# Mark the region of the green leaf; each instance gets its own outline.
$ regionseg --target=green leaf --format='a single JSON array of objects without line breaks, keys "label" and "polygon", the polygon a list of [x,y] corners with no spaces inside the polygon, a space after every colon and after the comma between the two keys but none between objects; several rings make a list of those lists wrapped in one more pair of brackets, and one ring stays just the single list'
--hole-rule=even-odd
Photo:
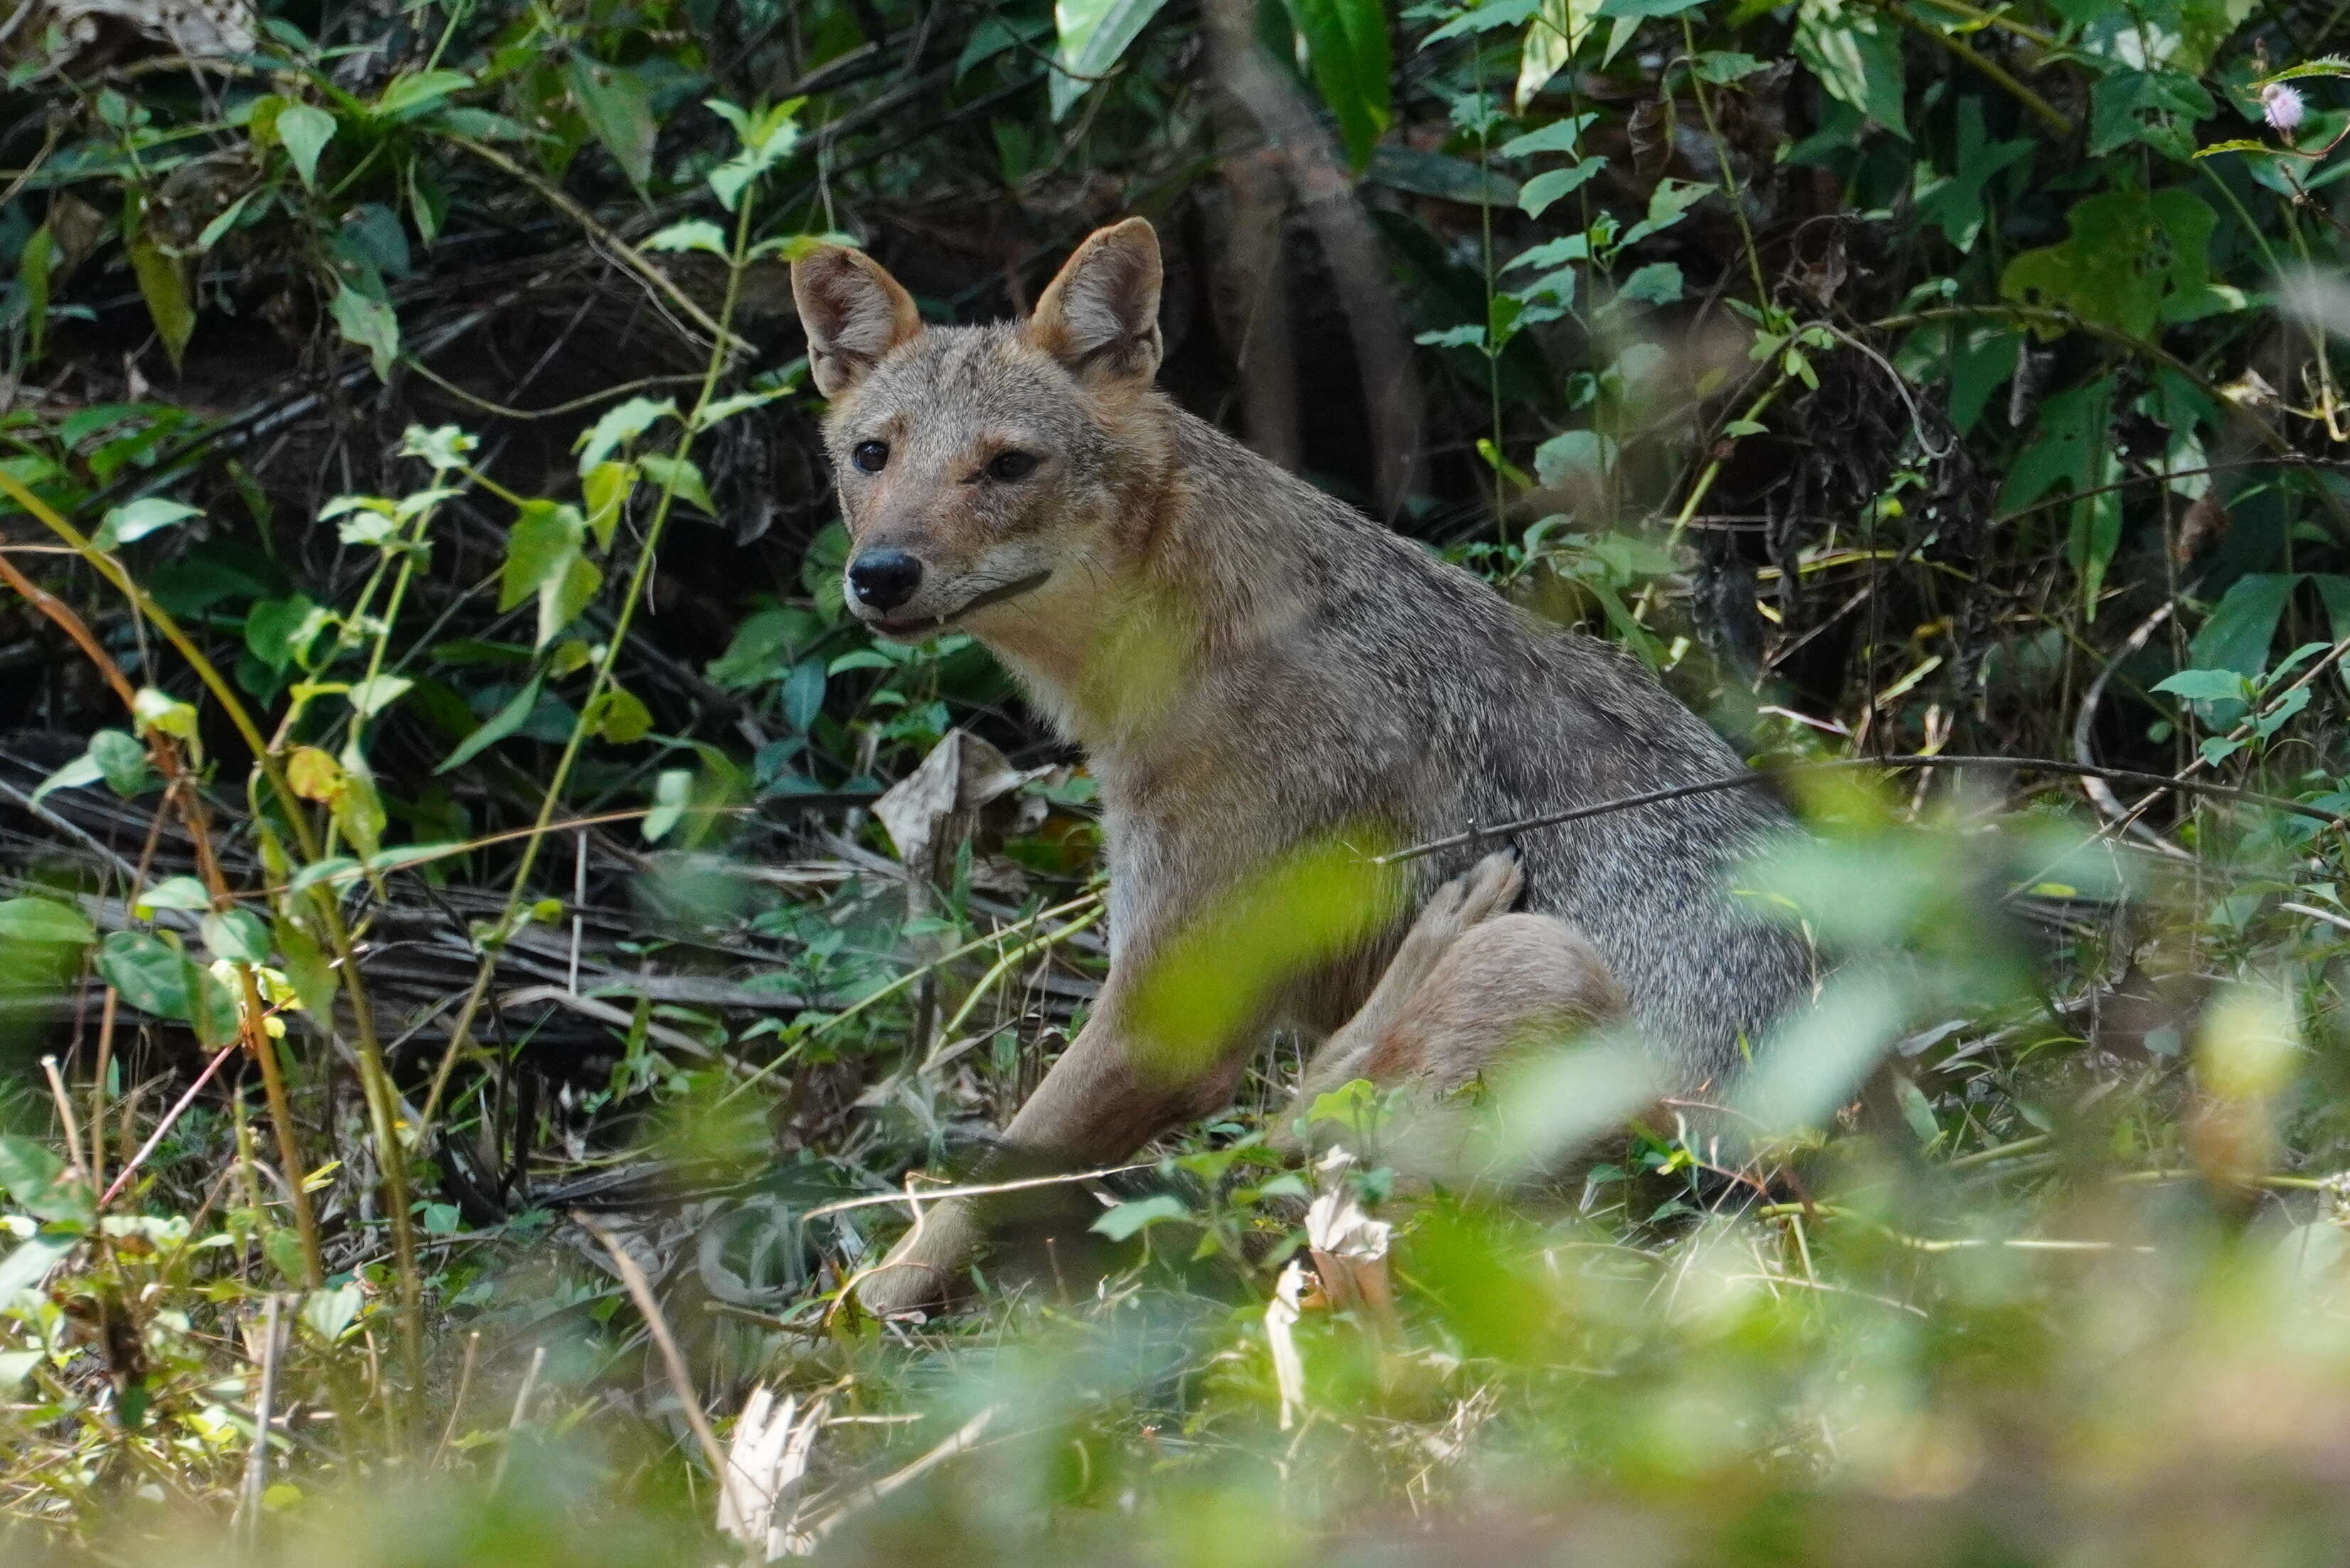
[{"label": "green leaf", "polygon": [[608,461],[597,463],[582,475],[582,496],[586,510],[586,523],[599,550],[608,550],[624,507],[637,478],[638,469],[628,463]]},{"label": "green leaf", "polygon": [[681,818],[690,796],[693,775],[690,769],[663,770],[657,775],[653,794],[654,805],[642,821],[641,834],[647,843],[656,843],[671,832]]},{"label": "green leaf", "polygon": [[78,787],[104,780],[121,798],[133,798],[152,787],[158,781],[150,764],[145,746],[126,732],[104,729],[93,734],[84,754],[57,770],[37,787],[32,797],[35,805],[55,789]]},{"label": "green leaf", "polygon": [[17,284],[25,302],[28,358],[38,361],[43,352],[48,311],[51,268],[62,252],[47,223],[43,223],[27,238],[17,262]]},{"label": "green leaf", "polygon": [[81,947],[97,940],[96,929],[78,908],[56,899],[35,897],[21,897],[0,900],[0,956],[25,947]]},{"label": "green leaf", "polygon": [[1094,80],[1107,74],[1164,4],[1164,0],[1056,0],[1055,17],[1057,35],[1056,67],[1049,84],[1051,119],[1059,121],[1095,84]]},{"label": "green leaf", "polygon": [[500,611],[515,608],[541,589],[542,586],[559,577],[580,551],[586,526],[577,508],[564,504],[542,499],[525,502],[510,532],[501,578]]},{"label": "green leaf", "polygon": [[1193,1213],[1180,1198],[1171,1194],[1162,1194],[1122,1203],[1102,1214],[1089,1229],[1115,1241],[1126,1241],[1143,1230],[1162,1222],[1191,1220]]},{"label": "green leaf", "polygon": [[2114,72],[2096,82],[2094,88],[2088,155],[2096,157],[2133,142],[2141,142],[2177,161],[2187,161],[2195,154],[2193,125],[2217,112],[2212,96],[2191,77],[2174,71],[2125,71]]},{"label": "green leaf", "polygon": [[1684,281],[1680,267],[1675,263],[1656,263],[1639,268],[1627,277],[1618,290],[1618,298],[1638,302],[1662,305],[1679,301],[1683,296]]},{"label": "green leaf", "polygon": [[210,910],[213,900],[204,882],[192,876],[181,875],[164,878],[143,890],[132,900],[131,912],[137,919],[151,919],[157,909],[190,910]]},{"label": "green leaf", "polygon": [[1701,51],[1690,62],[1696,75],[1709,83],[1722,85],[1733,83],[1764,68],[1764,63],[1753,56],[1730,51]]},{"label": "green leaf", "polygon": [[644,80],[632,70],[608,66],[575,52],[570,60],[565,78],[592,131],[606,147],[630,182],[642,192],[650,179],[657,130],[651,112],[650,89]]},{"label": "green leaf", "polygon": [[1794,44],[1796,55],[1831,95],[1865,114],[1897,135],[1908,139],[1904,109],[1906,81],[1898,32],[1872,7],[1845,0],[1802,0]]},{"label": "green leaf", "polygon": [[195,317],[182,265],[150,240],[140,237],[129,242],[127,250],[140,290],[169,358],[176,369],[194,327]]},{"label": "green leaf", "polygon": [[632,744],[644,739],[652,731],[652,715],[642,701],[622,687],[608,686],[588,710],[584,719],[590,732],[611,744]]},{"label": "green leaf", "polygon": [[1520,114],[1525,112],[1527,106],[1572,58],[1599,11],[1599,0],[1541,0],[1526,25],[1513,99]]},{"label": "green leaf", "polygon": [[360,868],[358,859],[338,855],[301,867],[288,881],[288,894],[298,894],[318,884],[347,879],[357,875]]},{"label": "green leaf", "polygon": [[1352,167],[1360,171],[1392,118],[1390,75],[1392,67],[1384,0],[1287,0],[1292,18],[1306,45],[1308,63],[1317,91],[1336,119]]},{"label": "green leaf", "polygon": [[1592,112],[1567,116],[1515,137],[1494,151],[1496,157],[1514,159],[1546,152],[1572,154],[1577,151],[1583,132],[1599,118]]},{"label": "green leaf", "polygon": [[671,253],[699,250],[726,260],[730,255],[725,233],[714,223],[699,219],[682,221],[661,229],[643,241],[641,248],[652,252]]},{"label": "green leaf", "polygon": [[91,541],[98,548],[109,550],[203,514],[199,508],[162,497],[148,496],[109,510]]},{"label": "green leaf", "polygon": [[247,650],[273,671],[284,671],[289,664],[301,663],[307,668],[310,646],[329,623],[330,616],[306,595],[296,594],[286,598],[257,601],[246,614],[244,631]]},{"label": "green leaf", "polygon": [[543,688],[543,679],[535,675],[514,697],[464,738],[435,770],[435,774],[445,774],[469,762],[487,747],[515,733],[537,708]]},{"label": "green leaf", "polygon": [[85,1182],[68,1179],[63,1159],[40,1142],[22,1137],[0,1137],[0,1188],[5,1188],[15,1209],[44,1222],[88,1225],[94,1218],[94,1207]]},{"label": "green leaf", "polygon": [[401,336],[398,317],[392,306],[385,300],[348,284],[338,289],[330,304],[330,312],[343,338],[368,349],[374,370],[380,379],[386,379],[400,351]]},{"label": "green leaf", "polygon": [[1625,233],[1618,244],[1626,248],[1679,222],[1690,208],[1721,188],[1712,184],[1668,178],[1660,181],[1652,192],[1646,216]]},{"label": "green leaf", "polygon": [[2217,218],[2210,206],[2190,192],[2175,185],[2154,193],[2126,189],[2091,196],[2074,204],[2067,213],[2069,238],[2060,244],[2027,251],[2012,258],[2001,275],[2000,289],[2005,298],[2052,306],[2143,339],[2159,320],[2184,320],[2210,311],[2208,246]]},{"label": "green leaf", "polygon": [[2028,139],[1991,141],[1986,128],[1983,101],[1978,95],[1960,99],[1955,117],[1954,173],[1926,179],[1923,164],[1914,202],[1918,222],[1936,223],[1953,245],[1962,252],[1971,250],[1985,221],[1984,189],[1993,178],[2033,156],[2036,144]]},{"label": "green leaf", "polygon": [[1524,183],[1519,193],[1519,206],[1531,217],[1538,218],[1554,203],[1582,186],[1604,170],[1607,164],[1607,158],[1595,156],[1564,169],[1550,170],[1534,175]]},{"label": "green leaf", "polygon": [[2061,483],[2086,495],[2072,506],[2066,555],[2084,586],[2084,603],[2092,610],[2119,538],[2121,514],[2119,492],[2105,488],[2119,478],[2119,459],[2108,432],[2112,381],[2109,376],[2051,397],[2042,404],[2034,440],[2012,464],[1997,504],[2003,513],[2031,504]]},{"label": "green leaf", "polygon": [[2190,642],[2190,655],[2199,669],[2231,670],[2247,677],[2256,676],[2266,668],[2270,649],[2301,574],[2246,574],[2232,584]]},{"label": "green leaf", "polygon": [[450,95],[473,85],[471,78],[461,71],[436,69],[400,75],[388,83],[371,111],[379,119],[394,121],[413,119],[441,105]]},{"label": "green leaf", "polygon": [[96,968],[100,975],[131,1008],[161,1018],[186,1022],[192,1014],[192,966],[181,950],[149,931],[125,930],[109,933],[101,943]]},{"label": "green leaf", "polygon": [[576,444],[579,454],[578,471],[583,477],[597,466],[608,459],[617,449],[637,439],[662,418],[678,418],[678,410],[673,398],[657,400],[633,397],[608,409],[588,431],[582,433]]},{"label": "green leaf", "polygon": [[673,490],[676,495],[708,514],[715,516],[717,510],[699,467],[689,460],[649,454],[639,459],[639,464],[647,478],[665,489]]},{"label": "green leaf", "polygon": [[2154,685],[2151,691],[2175,695],[2190,701],[2248,701],[2251,694],[2249,683],[2244,676],[2232,670],[2184,670]]},{"label": "green leaf", "polygon": [[348,700],[361,718],[371,717],[395,702],[415,685],[411,679],[387,674],[379,674],[352,683],[346,694]]},{"label": "green leaf", "polygon": [[540,586],[537,647],[545,648],[594,600],[603,583],[603,572],[582,556],[573,557],[559,578]]},{"label": "green leaf", "polygon": [[1675,16],[1696,7],[1703,0],[1604,0],[1596,12],[1599,17],[1645,19]]},{"label": "green leaf", "polygon": [[1556,487],[1579,479],[1587,483],[1614,468],[1618,446],[1612,439],[1588,430],[1574,430],[1551,438],[1537,448],[1534,458],[1537,478],[1546,487]]},{"label": "green leaf", "polygon": [[1371,182],[1414,194],[1475,205],[1511,205],[1518,200],[1519,187],[1515,181],[1461,159],[1412,148],[1382,145],[1375,151],[1363,178]]},{"label": "green leaf", "polygon": [[322,151],[338,130],[335,117],[321,109],[307,104],[293,104],[282,109],[276,119],[276,132],[305,188],[314,188],[317,165]]},{"label": "green leaf", "polygon": [[266,964],[272,952],[269,927],[250,910],[235,908],[205,915],[201,924],[201,933],[208,950],[215,959],[252,964]]}]

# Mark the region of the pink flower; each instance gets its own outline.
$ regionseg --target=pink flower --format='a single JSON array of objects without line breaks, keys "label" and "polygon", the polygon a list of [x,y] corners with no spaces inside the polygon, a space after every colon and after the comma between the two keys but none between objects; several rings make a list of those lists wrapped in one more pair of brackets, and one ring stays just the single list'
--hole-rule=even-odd
[{"label": "pink flower", "polygon": [[2282,82],[2272,82],[2262,89],[2260,96],[2266,121],[2274,129],[2289,135],[2302,123],[2305,110],[2303,97],[2293,88]]}]

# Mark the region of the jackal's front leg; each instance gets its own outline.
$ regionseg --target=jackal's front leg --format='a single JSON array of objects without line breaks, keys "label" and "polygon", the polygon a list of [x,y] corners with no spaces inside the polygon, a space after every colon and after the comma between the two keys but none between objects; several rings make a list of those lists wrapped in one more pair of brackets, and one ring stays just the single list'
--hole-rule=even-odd
[{"label": "jackal's front leg", "polygon": [[[1201,1071],[1175,1074],[1146,1056],[1119,972],[1113,972],[1086,1024],[1004,1131],[1003,1152],[980,1172],[978,1180],[1025,1175],[1037,1168],[1078,1169],[1117,1162],[1172,1125],[1218,1107],[1231,1095],[1244,1062],[1239,1050],[1220,1054]],[[924,1307],[955,1293],[957,1277],[985,1238],[988,1205],[982,1199],[949,1199],[924,1206],[920,1222],[858,1287],[858,1298],[867,1309],[881,1315]]]}]

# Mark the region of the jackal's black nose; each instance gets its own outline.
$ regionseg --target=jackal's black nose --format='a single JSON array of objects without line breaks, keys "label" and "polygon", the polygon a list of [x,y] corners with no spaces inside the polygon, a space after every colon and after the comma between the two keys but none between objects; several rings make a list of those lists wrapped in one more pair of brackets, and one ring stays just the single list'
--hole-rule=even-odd
[{"label": "jackal's black nose", "polygon": [[876,610],[886,611],[898,607],[912,597],[922,577],[923,566],[920,559],[899,549],[875,549],[859,553],[847,567],[848,581],[859,602]]}]

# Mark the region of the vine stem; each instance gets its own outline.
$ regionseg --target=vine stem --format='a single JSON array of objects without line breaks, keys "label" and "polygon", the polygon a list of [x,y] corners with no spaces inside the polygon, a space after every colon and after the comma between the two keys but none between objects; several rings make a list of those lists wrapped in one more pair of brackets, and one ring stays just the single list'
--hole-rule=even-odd
[{"label": "vine stem", "polygon": [[473,981],[453,1025],[417,1119],[415,1137],[420,1142],[429,1136],[454,1065],[467,1045],[495,973],[497,946],[517,917],[539,850],[550,832],[567,780],[582,749],[599,699],[610,688],[612,673],[649,583],[661,536],[674,506],[677,485],[729,357],[727,350],[747,260],[748,238],[754,202],[745,189],[738,211],[726,290],[719,318],[712,324],[714,339],[695,401],[671,454],[671,462],[609,637],[566,744],[546,790],[532,830],[525,838],[494,940],[484,943]]}]

